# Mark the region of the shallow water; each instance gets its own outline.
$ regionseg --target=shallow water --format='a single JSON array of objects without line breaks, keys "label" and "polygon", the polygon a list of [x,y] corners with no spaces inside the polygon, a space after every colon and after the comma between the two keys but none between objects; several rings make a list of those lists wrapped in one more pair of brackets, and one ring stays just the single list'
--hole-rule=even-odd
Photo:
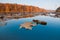
[{"label": "shallow water", "polygon": [[[7,21],[7,25],[3,26],[0,26],[0,40],[60,40],[60,18],[56,18],[47,16],[36,16],[31,18],[27,18],[15,19],[9,20]],[[39,24],[33,27],[32,30],[28,30],[24,28],[20,29],[20,24],[24,23],[25,22],[30,22],[34,19],[38,19],[39,20],[46,21],[47,23],[48,24],[44,26],[44,25]]]}]

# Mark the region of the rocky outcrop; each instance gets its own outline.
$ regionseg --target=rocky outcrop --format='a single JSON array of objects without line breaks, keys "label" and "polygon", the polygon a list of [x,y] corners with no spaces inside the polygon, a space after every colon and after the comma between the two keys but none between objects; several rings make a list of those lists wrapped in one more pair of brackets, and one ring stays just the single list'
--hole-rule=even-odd
[{"label": "rocky outcrop", "polygon": [[60,12],[60,8],[59,6],[56,10],[56,12]]}]

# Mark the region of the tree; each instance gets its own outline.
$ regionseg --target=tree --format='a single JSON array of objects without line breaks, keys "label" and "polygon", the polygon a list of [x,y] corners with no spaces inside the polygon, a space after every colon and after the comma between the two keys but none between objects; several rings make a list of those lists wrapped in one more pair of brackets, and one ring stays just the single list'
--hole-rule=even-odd
[{"label": "tree", "polygon": [[9,7],[9,11],[14,11],[15,10],[15,6],[14,5],[10,5]]},{"label": "tree", "polygon": [[6,7],[4,5],[0,5],[0,11],[2,11],[2,12],[6,11]]},{"label": "tree", "polygon": [[23,11],[26,11],[26,6],[21,6],[21,9],[23,9]]}]

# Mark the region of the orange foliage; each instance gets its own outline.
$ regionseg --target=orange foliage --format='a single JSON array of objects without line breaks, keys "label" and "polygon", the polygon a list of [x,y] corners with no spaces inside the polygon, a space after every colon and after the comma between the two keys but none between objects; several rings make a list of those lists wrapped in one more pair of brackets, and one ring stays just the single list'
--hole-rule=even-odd
[{"label": "orange foliage", "polygon": [[48,12],[46,10],[38,7],[25,5],[17,4],[13,4],[5,3],[7,4],[0,3],[0,12],[25,12],[23,13],[28,12],[28,13],[37,12]]}]

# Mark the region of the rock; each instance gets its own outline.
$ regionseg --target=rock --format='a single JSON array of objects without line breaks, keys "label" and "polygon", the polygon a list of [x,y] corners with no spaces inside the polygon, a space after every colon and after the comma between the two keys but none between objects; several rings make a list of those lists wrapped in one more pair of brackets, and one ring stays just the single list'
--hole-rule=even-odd
[{"label": "rock", "polygon": [[36,26],[36,24],[34,24],[31,22],[26,22],[22,24],[21,23],[20,28],[24,28],[32,30],[32,26]]},{"label": "rock", "polygon": [[46,25],[48,23],[46,22],[37,20],[33,20],[33,22],[35,22],[37,24]]},{"label": "rock", "polygon": [[46,25],[48,23],[46,22],[37,20],[33,20],[33,22],[26,22],[22,24],[20,24],[20,28],[24,28],[27,29],[32,30],[32,27],[38,25],[36,24]]},{"label": "rock", "polygon": [[47,22],[41,21],[40,24],[45,25],[47,25]]},{"label": "rock", "polygon": [[60,8],[59,6],[56,10],[56,12],[60,12]]}]

